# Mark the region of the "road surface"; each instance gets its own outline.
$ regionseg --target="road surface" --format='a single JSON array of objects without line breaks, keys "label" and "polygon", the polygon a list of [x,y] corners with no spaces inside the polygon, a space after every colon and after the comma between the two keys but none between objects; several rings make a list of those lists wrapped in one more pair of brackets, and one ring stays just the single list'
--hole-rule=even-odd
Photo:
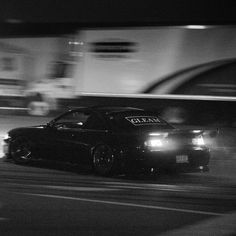
[{"label": "road surface", "polygon": [[218,184],[210,178],[199,175],[182,175],[170,176],[160,175],[146,177],[140,176],[105,178],[96,176],[88,169],[74,166],[57,164],[48,162],[36,162],[26,166],[21,166],[10,162],[6,162],[1,159],[0,164],[0,235],[83,235],[158,235],[205,221],[223,217],[236,209],[236,186],[224,184]]},{"label": "road surface", "polygon": [[[89,168],[49,162],[34,162],[30,165],[18,165],[0,158],[0,235],[26,236],[39,235],[58,236],[63,235],[83,235],[88,236],[105,235],[149,235],[197,235],[224,235],[236,235],[235,223],[236,219],[236,180],[218,174],[217,170],[223,170],[217,162],[212,162],[213,174],[205,173],[174,175],[130,176],[119,176],[111,178],[105,178],[94,175]],[[0,131],[2,136],[9,129],[14,127],[46,123],[51,118],[41,118],[33,119],[29,117],[21,119],[23,117],[0,117],[1,123]],[[223,173],[228,174],[227,168]]]}]

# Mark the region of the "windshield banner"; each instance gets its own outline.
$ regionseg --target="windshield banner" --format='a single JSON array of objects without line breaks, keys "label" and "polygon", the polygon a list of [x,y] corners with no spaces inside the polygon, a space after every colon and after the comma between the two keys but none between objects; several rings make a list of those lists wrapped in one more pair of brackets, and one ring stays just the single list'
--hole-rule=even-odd
[{"label": "windshield banner", "polygon": [[125,119],[132,123],[132,124],[136,126],[139,125],[150,125],[160,123],[162,122],[155,116],[131,116],[129,117],[125,117]]}]

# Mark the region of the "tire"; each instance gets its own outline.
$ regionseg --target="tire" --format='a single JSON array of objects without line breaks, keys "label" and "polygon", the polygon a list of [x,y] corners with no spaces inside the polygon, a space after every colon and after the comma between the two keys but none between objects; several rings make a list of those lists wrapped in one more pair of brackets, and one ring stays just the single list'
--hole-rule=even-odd
[{"label": "tire", "polygon": [[117,162],[113,151],[108,145],[104,144],[101,144],[96,147],[95,148],[92,154],[92,160],[93,170],[94,170],[96,174],[103,176],[111,176],[115,174],[117,170]]},{"label": "tire", "polygon": [[26,164],[30,162],[32,158],[32,145],[28,139],[24,137],[18,137],[14,139],[10,145],[10,156],[13,160],[15,163],[20,164]]}]

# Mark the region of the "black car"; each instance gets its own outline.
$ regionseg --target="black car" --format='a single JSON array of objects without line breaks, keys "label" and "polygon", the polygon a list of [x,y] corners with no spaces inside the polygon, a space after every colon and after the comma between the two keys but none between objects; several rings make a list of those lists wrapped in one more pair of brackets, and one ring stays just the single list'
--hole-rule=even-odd
[{"label": "black car", "polygon": [[80,164],[90,164],[96,173],[102,175],[109,175],[128,172],[137,169],[144,169],[148,170],[163,169],[178,170],[191,172],[208,170],[208,166],[210,155],[209,149],[205,145],[201,130],[178,130],[160,118],[156,112],[136,108],[122,107],[85,107],[71,110],[54,119],[46,125],[14,129],[8,132],[8,137],[5,138],[4,146],[5,154],[17,163],[26,163],[34,159],[46,159],[69,162]]}]

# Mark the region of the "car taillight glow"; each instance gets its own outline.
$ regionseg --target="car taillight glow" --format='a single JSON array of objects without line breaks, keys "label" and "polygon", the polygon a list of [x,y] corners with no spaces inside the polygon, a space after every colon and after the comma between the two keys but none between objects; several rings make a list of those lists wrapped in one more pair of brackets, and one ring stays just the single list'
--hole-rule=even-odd
[{"label": "car taillight glow", "polygon": [[202,136],[203,135],[200,135],[192,139],[192,144],[198,146],[204,146],[205,144],[204,140]]},{"label": "car taillight glow", "polygon": [[160,139],[156,138],[152,138],[147,141],[145,143],[146,146],[154,148],[162,147],[163,145],[163,141]]},{"label": "car taillight glow", "polygon": [[148,149],[152,151],[156,151],[163,150],[164,147],[165,149],[166,143],[166,138],[168,137],[168,133],[164,132],[165,133],[161,132],[152,132],[154,133],[149,133],[149,137],[147,139],[144,143],[144,144]]}]

